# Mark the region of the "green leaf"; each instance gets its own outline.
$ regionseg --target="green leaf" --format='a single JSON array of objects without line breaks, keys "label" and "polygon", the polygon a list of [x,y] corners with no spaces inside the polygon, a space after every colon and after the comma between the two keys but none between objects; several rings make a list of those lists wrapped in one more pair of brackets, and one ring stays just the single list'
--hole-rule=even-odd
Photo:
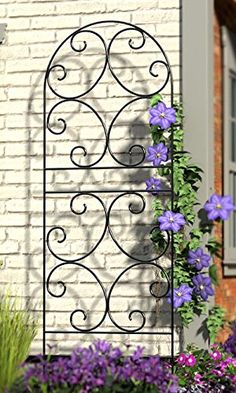
[{"label": "green leaf", "polygon": [[210,343],[214,343],[216,337],[219,331],[224,325],[225,319],[224,320],[225,311],[222,307],[218,306],[214,306],[210,311],[209,309],[209,315],[206,322],[209,336],[210,340]]},{"label": "green leaf", "polygon": [[153,96],[150,100],[150,104],[153,108],[158,102],[162,101],[163,98],[162,98],[161,94],[157,94]]},{"label": "green leaf", "polygon": [[215,264],[212,264],[209,269],[209,275],[214,285],[219,285],[219,282],[217,274],[217,268]]}]

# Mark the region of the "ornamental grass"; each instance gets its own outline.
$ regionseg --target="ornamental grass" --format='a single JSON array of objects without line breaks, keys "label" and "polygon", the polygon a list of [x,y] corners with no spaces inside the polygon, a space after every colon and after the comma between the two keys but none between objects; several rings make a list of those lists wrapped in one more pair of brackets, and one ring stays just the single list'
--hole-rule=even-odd
[{"label": "ornamental grass", "polygon": [[12,300],[9,289],[6,294],[0,297],[0,393],[5,393],[13,384],[17,378],[21,375],[23,371],[20,367],[21,363],[28,357],[30,346],[37,332],[37,323],[32,316],[31,312],[22,305],[16,297]]}]

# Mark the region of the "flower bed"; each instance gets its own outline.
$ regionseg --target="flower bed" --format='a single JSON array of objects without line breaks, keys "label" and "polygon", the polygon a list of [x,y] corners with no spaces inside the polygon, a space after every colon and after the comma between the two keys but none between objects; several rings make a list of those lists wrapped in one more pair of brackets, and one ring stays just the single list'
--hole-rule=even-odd
[{"label": "flower bed", "polygon": [[223,346],[213,345],[210,351],[189,347],[187,353],[181,353],[177,358],[173,368],[174,374],[171,373],[171,365],[157,356],[143,357],[143,349],[139,347],[130,355],[126,356],[118,347],[114,347],[106,341],[98,340],[87,348],[77,347],[69,357],[60,357],[55,360],[45,359],[41,356],[37,357],[35,363],[24,364],[24,376],[10,392],[15,393],[47,393],[51,392],[58,393],[163,393],[199,392],[204,393],[214,393],[221,392],[236,393],[236,358],[224,350]]}]

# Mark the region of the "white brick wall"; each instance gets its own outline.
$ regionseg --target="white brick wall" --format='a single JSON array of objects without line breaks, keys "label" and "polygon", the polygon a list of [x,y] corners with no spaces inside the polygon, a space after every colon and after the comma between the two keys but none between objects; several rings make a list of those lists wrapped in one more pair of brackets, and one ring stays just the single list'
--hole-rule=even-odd
[{"label": "white brick wall", "polygon": [[[164,49],[172,66],[175,93],[179,95],[180,69],[180,31],[179,0],[104,0],[95,2],[76,0],[51,1],[37,0],[2,0],[0,7],[0,22],[7,23],[6,40],[0,47],[0,179],[1,184],[0,203],[0,251],[2,263],[0,278],[1,288],[10,283],[18,288],[23,298],[32,298],[40,312],[42,308],[42,161],[43,144],[42,91],[44,71],[52,54],[59,43],[78,27],[100,20],[121,20],[136,24],[155,37]],[[63,256],[79,256],[94,245],[99,237],[105,220],[99,207],[91,198],[87,198],[88,213],[81,216],[73,216],[69,210],[70,195],[50,195],[47,202],[48,225],[63,225],[68,232],[68,243],[53,243]],[[95,311],[89,314],[92,323],[100,319],[104,307],[99,286],[94,284],[92,276],[85,272],[81,275],[81,269],[69,265],[55,273],[54,279],[64,279],[68,289],[64,297],[59,299],[48,296],[48,307],[50,311],[47,317],[48,329],[69,329],[69,315],[76,307]],[[101,154],[103,145],[103,132],[97,121],[83,106],[72,110],[72,105],[61,107],[59,112],[68,122],[68,131],[61,136],[48,133],[47,157],[49,166],[71,165],[68,154],[76,144],[83,144],[92,154],[93,160]],[[130,32],[115,42],[113,47],[116,57],[111,65],[125,84],[144,92],[154,83],[146,69],[155,60],[158,52],[155,44],[147,42],[142,50],[130,51],[127,38],[133,35],[135,42],[140,42],[134,32]],[[155,320],[156,301],[148,295],[148,283],[155,278],[154,270],[149,268],[142,272],[130,272],[127,281],[114,289],[112,307],[116,321],[123,326],[131,327],[127,310],[142,307],[147,313],[147,327]],[[97,171],[91,174],[79,171],[68,171],[64,174],[60,172],[47,174],[48,189],[77,189],[79,184],[83,190],[105,186],[111,189],[118,187],[126,189],[138,181],[138,188],[144,188],[144,179],[152,174],[148,170],[143,177],[136,171],[105,172]],[[116,204],[111,218],[115,235],[129,252],[133,249],[137,253],[152,253],[146,232],[146,240],[142,241],[147,222],[151,224],[152,219],[151,204],[147,206],[145,215],[128,215],[128,203],[125,199]],[[149,144],[149,140],[143,126],[129,127],[137,118],[146,125],[148,121],[147,111],[148,101],[139,101],[126,110],[114,125],[111,148],[115,151],[128,151],[128,147],[135,143]],[[115,278],[131,262],[122,255],[107,235],[102,244],[89,260],[88,266],[95,269],[108,289]],[[128,94],[118,86],[109,74],[105,73],[99,85],[86,102],[96,106],[106,123],[110,122]],[[102,64],[97,62],[97,37],[90,36],[90,41],[94,47],[83,53],[83,60],[69,63],[70,69],[78,72],[64,83],[65,92],[73,92],[87,84],[87,74],[82,70],[85,66],[90,69],[90,77],[95,78]],[[170,343],[167,336],[131,336],[127,335],[102,336],[117,342],[132,344],[141,343],[146,346],[148,352],[170,353]],[[52,334],[48,336],[48,344],[56,343],[59,351],[68,352],[81,338],[86,342],[94,338],[90,333],[84,336]],[[119,26],[110,24],[97,30],[107,39],[111,39]],[[42,331],[32,345],[32,353],[42,350]],[[160,319],[160,330],[166,328],[168,318],[163,310]],[[57,263],[48,252],[48,272]],[[111,164],[111,159],[105,156],[103,165]],[[141,319],[134,317],[132,323],[137,325]],[[165,91],[167,101],[170,93],[168,87]],[[109,197],[104,199],[108,206],[111,201]],[[178,334],[176,334],[176,350],[178,350]],[[81,204],[77,202],[77,210],[81,209]],[[78,136],[78,123],[81,130]]]}]

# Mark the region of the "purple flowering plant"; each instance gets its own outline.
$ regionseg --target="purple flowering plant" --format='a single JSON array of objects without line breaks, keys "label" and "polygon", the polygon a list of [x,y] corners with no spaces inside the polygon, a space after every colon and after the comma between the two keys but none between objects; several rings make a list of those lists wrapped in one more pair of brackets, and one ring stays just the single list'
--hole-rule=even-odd
[{"label": "purple flowering plant", "polygon": [[225,342],[223,346],[225,350],[226,351],[230,353],[236,358],[236,321],[232,321],[234,322],[230,322],[231,327],[232,331],[232,332],[229,336]]},{"label": "purple flowering plant", "polygon": [[147,151],[146,160],[152,162],[154,166],[158,166],[162,164],[163,162],[167,161],[168,153],[168,149],[165,145],[165,144],[161,142],[162,143],[157,144],[153,146],[148,146]]},{"label": "purple flowering plant", "polygon": [[157,194],[157,191],[161,190],[161,184],[160,180],[153,177],[151,177],[145,181],[146,185],[146,190],[151,192],[153,195]]},{"label": "purple flowering plant", "polygon": [[179,354],[176,359],[174,369],[174,373],[178,376],[179,385],[182,387],[197,386],[202,393],[214,393],[220,391],[224,391],[230,393],[235,393],[236,371],[236,358],[234,358],[227,353],[221,345],[216,344],[211,346],[210,351],[206,350],[200,349],[193,345],[188,345],[185,352]]},{"label": "purple flowering plant", "polygon": [[108,342],[101,340],[97,340],[87,348],[77,347],[68,358],[60,357],[52,361],[45,359],[41,356],[33,363],[26,366],[24,377],[24,392],[44,392],[65,393],[69,392],[82,393],[108,393],[112,392],[137,393],[175,393],[178,389],[177,377],[171,374],[169,365],[161,360],[159,356],[150,356],[147,358],[143,357],[143,349],[139,347],[129,356],[124,356],[124,353],[118,347],[114,347]]},{"label": "purple flowering plant", "polygon": [[[181,126],[183,118],[182,106],[175,103],[172,108],[167,106],[160,95],[156,95],[151,99],[150,120],[150,129],[154,147],[147,147],[148,153],[146,159],[154,163],[155,158],[155,150],[158,145],[160,150],[168,145],[171,132],[173,136],[173,184],[175,197],[173,202],[162,202],[158,196],[154,194],[153,209],[162,234],[152,235],[151,240],[160,248],[164,246],[164,231],[173,231],[174,251],[174,279],[173,306],[179,314],[184,326],[188,326],[194,317],[206,313],[206,305],[210,296],[214,296],[214,285],[218,285],[217,271],[213,256],[219,256],[221,245],[215,238],[211,236],[215,220],[219,221],[228,219],[235,208],[231,197],[212,194],[201,210],[205,219],[198,222],[195,206],[199,205],[197,194],[202,177],[202,170],[191,161],[191,156],[183,150],[183,139],[184,131]],[[224,310],[217,305],[210,309],[206,322],[210,341],[213,342],[217,332],[224,322]],[[168,167],[157,168],[157,174],[164,184],[165,180],[170,181],[170,171]],[[191,227],[186,237],[185,226]],[[172,297],[169,290],[168,301],[170,304]],[[204,240],[208,234],[208,241]]]}]

